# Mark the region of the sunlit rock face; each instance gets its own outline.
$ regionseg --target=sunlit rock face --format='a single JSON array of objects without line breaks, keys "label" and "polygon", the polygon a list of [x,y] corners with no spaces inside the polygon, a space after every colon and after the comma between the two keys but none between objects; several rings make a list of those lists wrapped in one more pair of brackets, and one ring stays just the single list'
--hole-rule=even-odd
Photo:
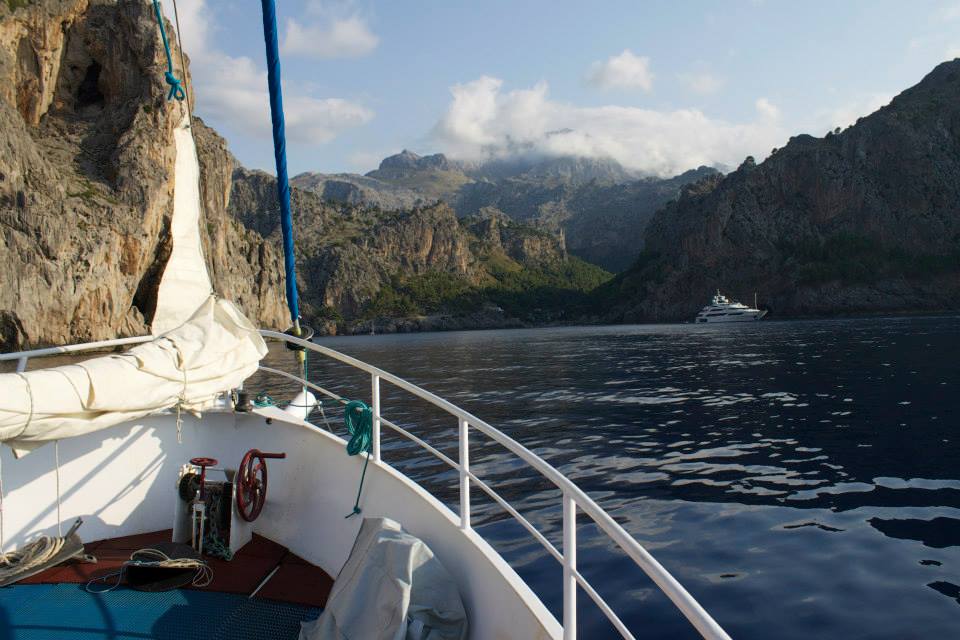
[{"label": "sunlit rock face", "polygon": [[[166,101],[165,60],[151,3],[138,1],[34,0],[11,11],[8,3],[0,3],[0,349],[8,350],[27,345],[73,342],[145,333],[154,313],[156,289],[170,250],[169,233],[176,153],[172,130],[182,117],[185,105]],[[272,327],[284,324],[284,303],[277,252],[226,214],[226,207],[234,161],[217,135],[198,124],[198,151],[202,169],[201,192],[204,202],[200,232],[215,291],[236,301],[255,321]]]}]

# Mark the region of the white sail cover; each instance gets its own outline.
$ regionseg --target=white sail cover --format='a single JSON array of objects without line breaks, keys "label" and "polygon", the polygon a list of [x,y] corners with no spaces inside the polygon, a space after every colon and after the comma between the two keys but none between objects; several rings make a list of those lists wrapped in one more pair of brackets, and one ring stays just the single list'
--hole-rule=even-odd
[{"label": "white sail cover", "polygon": [[185,323],[148,343],[137,346],[122,354],[99,357],[81,363],[22,373],[0,374],[0,439],[19,455],[50,441],[81,435],[174,407],[194,413],[209,408],[218,393],[237,387],[256,370],[268,348],[257,330],[233,303],[210,296]]},{"label": "white sail cover", "polygon": [[156,310],[151,323],[152,335],[161,335],[183,324],[213,291],[203,254],[200,232],[201,206],[199,161],[188,115],[184,113],[182,120],[174,131],[176,153],[173,207],[170,233],[172,249],[158,287]]}]

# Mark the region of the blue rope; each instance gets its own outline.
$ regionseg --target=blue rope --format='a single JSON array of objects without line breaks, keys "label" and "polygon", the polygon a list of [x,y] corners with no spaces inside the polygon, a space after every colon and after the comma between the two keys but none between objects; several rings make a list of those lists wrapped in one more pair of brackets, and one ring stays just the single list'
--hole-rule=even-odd
[{"label": "blue rope", "polygon": [[264,37],[266,53],[275,160],[277,172],[277,189],[280,208],[282,233],[284,249],[284,261],[286,280],[286,294],[292,322],[295,326],[299,318],[299,309],[295,267],[294,242],[291,218],[290,196],[285,147],[285,128],[282,102],[281,79],[275,1],[271,0],[262,0]]},{"label": "blue rope", "polygon": [[153,4],[156,17],[158,22],[167,60],[168,68],[165,74],[165,79],[170,88],[167,98],[169,100],[175,99],[181,102],[185,97],[185,92],[180,80],[173,75],[173,66],[169,42],[167,37],[159,3],[159,0],[153,0]]},{"label": "blue rope", "polygon": [[361,513],[359,505],[363,484],[372,446],[372,429],[373,417],[372,410],[363,401],[351,401],[346,406],[344,410],[345,425],[351,437],[347,444],[347,453],[351,456],[365,452],[367,456],[364,462],[360,483],[352,512],[345,517],[348,518]]}]

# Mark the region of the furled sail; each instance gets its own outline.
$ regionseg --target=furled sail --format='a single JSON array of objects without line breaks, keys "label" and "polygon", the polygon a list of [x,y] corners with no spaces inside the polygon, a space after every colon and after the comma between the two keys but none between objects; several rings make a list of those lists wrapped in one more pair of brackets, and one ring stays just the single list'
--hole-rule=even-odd
[{"label": "furled sail", "polygon": [[174,130],[174,137],[176,152],[173,207],[170,232],[171,253],[161,278],[157,296],[156,309],[151,325],[152,335],[160,335],[184,323],[212,293],[212,287],[202,250],[200,231],[201,212],[200,171],[195,143],[190,126],[190,116],[185,114]]},{"label": "furled sail", "polygon": [[137,346],[122,354],[99,357],[76,364],[22,373],[0,374],[0,441],[12,447],[18,455],[50,441],[82,435],[167,409],[177,408],[194,412],[209,409],[218,393],[237,387],[257,369],[259,361],[267,352],[267,346],[256,329],[233,303],[210,296],[185,323],[148,343]]}]

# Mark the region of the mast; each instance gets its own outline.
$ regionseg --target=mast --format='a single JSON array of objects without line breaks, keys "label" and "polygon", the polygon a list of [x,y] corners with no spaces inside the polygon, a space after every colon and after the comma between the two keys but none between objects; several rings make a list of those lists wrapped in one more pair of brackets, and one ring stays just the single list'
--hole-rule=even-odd
[{"label": "mast", "polygon": [[300,336],[299,308],[295,266],[294,243],[290,204],[290,196],[285,145],[285,128],[282,99],[281,78],[275,0],[261,0],[262,4],[264,37],[265,43],[275,161],[277,173],[277,192],[279,201],[284,254],[284,260],[287,302],[295,335]]},{"label": "mast", "polygon": [[[285,128],[282,97],[281,78],[275,0],[261,0],[264,36],[265,43],[275,162],[277,171],[277,193],[279,202],[283,243],[286,292],[287,302],[292,323],[292,334],[297,337],[302,337],[296,276],[295,251],[291,216],[290,197],[285,141]],[[295,351],[301,377],[305,382],[307,375],[306,352],[302,347]],[[302,389],[304,398],[309,398],[306,382]]]}]

